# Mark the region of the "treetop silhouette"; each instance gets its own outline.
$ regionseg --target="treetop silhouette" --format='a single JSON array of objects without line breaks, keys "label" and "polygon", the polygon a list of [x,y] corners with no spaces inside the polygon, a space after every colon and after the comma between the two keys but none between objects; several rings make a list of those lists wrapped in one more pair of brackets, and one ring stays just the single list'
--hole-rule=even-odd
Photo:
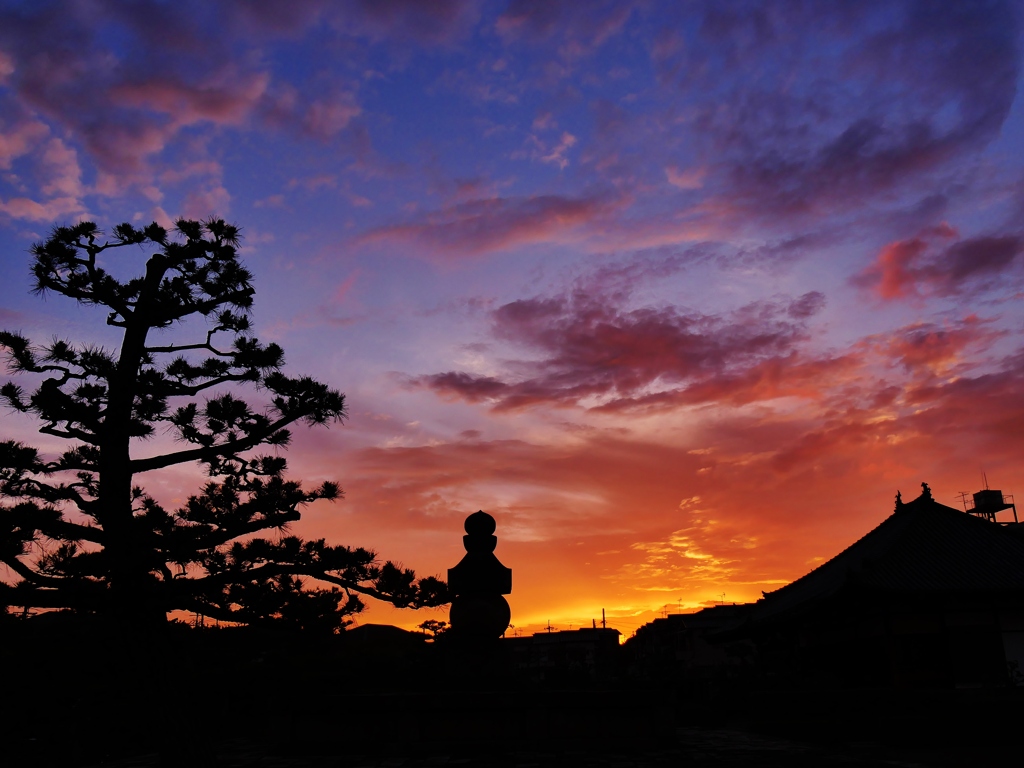
[{"label": "treetop silhouette", "polygon": [[[106,324],[120,329],[120,348],[113,351],[59,339],[38,347],[17,332],[0,331],[11,371],[42,378],[31,394],[9,381],[0,391],[8,406],[40,419],[39,432],[70,441],[57,458],[45,458],[34,448],[12,441],[0,441],[0,560],[18,577],[0,585],[0,605],[66,609],[99,613],[133,621],[165,621],[167,612],[180,609],[219,619],[245,623],[279,622],[336,631],[364,606],[359,596],[371,596],[404,607],[436,606],[448,601],[445,583],[378,560],[373,551],[287,537],[263,538],[257,533],[287,528],[313,500],[338,498],[341,490],[333,481],[310,490],[284,476],[287,461],[278,455],[253,453],[259,446],[286,447],[292,425],[327,426],[345,419],[345,396],[313,378],[284,375],[284,351],[276,344],[262,344],[251,333],[249,311],[253,304],[252,276],[238,258],[239,229],[221,220],[178,221],[170,232],[154,223],[142,229],[120,223],[107,240],[93,222],[55,228],[47,241],[32,247],[35,292],[61,294],[83,305],[106,308]],[[210,480],[180,508],[170,513],[138,483],[137,476],[192,461],[205,465]],[[195,315],[207,318],[205,337],[186,344],[156,343],[152,336]],[[144,258],[145,274],[119,281],[102,265],[119,250],[132,259]],[[181,450],[140,456],[139,444],[163,426],[185,444]],[[228,390],[249,384],[269,397],[260,408]],[[332,586],[309,588],[303,576]]]}]

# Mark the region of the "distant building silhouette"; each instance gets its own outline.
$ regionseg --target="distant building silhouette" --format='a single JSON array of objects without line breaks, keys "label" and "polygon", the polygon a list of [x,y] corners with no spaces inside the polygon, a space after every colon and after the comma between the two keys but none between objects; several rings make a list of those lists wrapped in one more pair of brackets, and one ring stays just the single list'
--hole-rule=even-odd
[{"label": "distant building silhouette", "polygon": [[724,644],[716,641],[717,633],[740,623],[754,604],[724,604],[712,606],[691,614],[671,614],[641,626],[625,645],[630,673],[635,677],[650,680],[665,680],[684,685],[691,694],[710,695],[716,683],[737,678],[750,666],[752,646],[741,641]]},{"label": "distant building silhouette", "polygon": [[621,670],[620,632],[616,629],[596,626],[591,628],[545,632],[523,637],[507,637],[502,640],[502,647],[507,650],[514,671],[521,678],[540,683],[586,682],[609,679],[618,675]]}]

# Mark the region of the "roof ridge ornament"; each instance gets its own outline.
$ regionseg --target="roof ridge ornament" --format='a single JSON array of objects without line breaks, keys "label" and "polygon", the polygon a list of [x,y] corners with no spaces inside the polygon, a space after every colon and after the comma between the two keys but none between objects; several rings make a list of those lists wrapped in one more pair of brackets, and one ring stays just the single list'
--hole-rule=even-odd
[{"label": "roof ridge ornament", "polygon": [[904,504],[902,498],[901,491],[897,490],[895,498],[895,507],[894,511],[899,512]]},{"label": "roof ridge ornament", "polygon": [[921,498],[929,500],[933,500],[931,490],[929,486],[926,482],[921,482],[922,490]]}]

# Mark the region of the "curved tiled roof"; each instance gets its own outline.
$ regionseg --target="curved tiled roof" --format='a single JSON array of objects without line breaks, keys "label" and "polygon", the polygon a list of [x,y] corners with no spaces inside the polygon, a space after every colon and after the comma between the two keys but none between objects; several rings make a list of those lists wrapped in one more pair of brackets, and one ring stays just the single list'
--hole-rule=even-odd
[{"label": "curved tiled roof", "polygon": [[862,538],[827,562],[792,583],[766,595],[754,606],[752,621],[761,621],[814,605],[850,585],[894,592],[963,592],[1024,590],[1024,525],[1002,526],[935,502],[928,493],[913,501],[900,505],[894,513]]}]

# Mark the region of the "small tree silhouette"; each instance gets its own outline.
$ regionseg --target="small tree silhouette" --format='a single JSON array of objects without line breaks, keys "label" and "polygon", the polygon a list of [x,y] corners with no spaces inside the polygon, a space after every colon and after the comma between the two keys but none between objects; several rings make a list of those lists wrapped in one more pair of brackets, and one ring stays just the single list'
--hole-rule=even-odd
[{"label": "small tree silhouette", "polygon": [[[346,616],[362,609],[362,594],[405,607],[436,606],[448,601],[445,583],[386,562],[380,566],[373,551],[287,537],[273,539],[254,536],[261,531],[281,530],[300,517],[300,508],[318,499],[336,499],[341,492],[333,481],[311,490],[283,477],[287,462],[277,455],[252,455],[257,446],[285,447],[293,424],[327,425],[345,418],[344,395],[318,381],[282,374],[283,351],[277,344],[262,344],[250,334],[251,275],[237,258],[238,228],[217,219],[203,222],[179,220],[171,233],[154,223],[142,229],[120,223],[107,241],[93,222],[56,228],[48,240],[32,248],[36,292],[53,292],[107,310],[106,324],[120,329],[120,348],[114,352],[57,339],[38,348],[17,332],[0,332],[11,369],[43,379],[30,395],[10,381],[0,391],[9,406],[40,418],[40,432],[72,442],[58,457],[46,459],[35,449],[13,441],[0,442],[0,559],[17,577],[0,585],[0,605],[67,609],[105,614],[134,622],[164,622],[168,611],[181,609],[223,620],[246,623],[273,621],[334,631],[347,624]],[[192,461],[204,464],[210,480],[179,509],[170,513],[136,482],[136,476]],[[186,345],[154,344],[150,336],[195,314],[207,318],[206,338]],[[123,282],[102,266],[118,249],[144,254],[145,274]],[[161,427],[169,428],[188,447],[159,455],[138,456],[138,444]],[[224,390],[247,383],[267,393],[269,402],[260,409]],[[302,577],[311,577],[331,587],[307,588]]]},{"label": "small tree silhouette", "polygon": [[450,628],[447,622],[433,619],[425,621],[418,625],[418,628],[430,633],[432,637],[437,637],[446,633]]}]

